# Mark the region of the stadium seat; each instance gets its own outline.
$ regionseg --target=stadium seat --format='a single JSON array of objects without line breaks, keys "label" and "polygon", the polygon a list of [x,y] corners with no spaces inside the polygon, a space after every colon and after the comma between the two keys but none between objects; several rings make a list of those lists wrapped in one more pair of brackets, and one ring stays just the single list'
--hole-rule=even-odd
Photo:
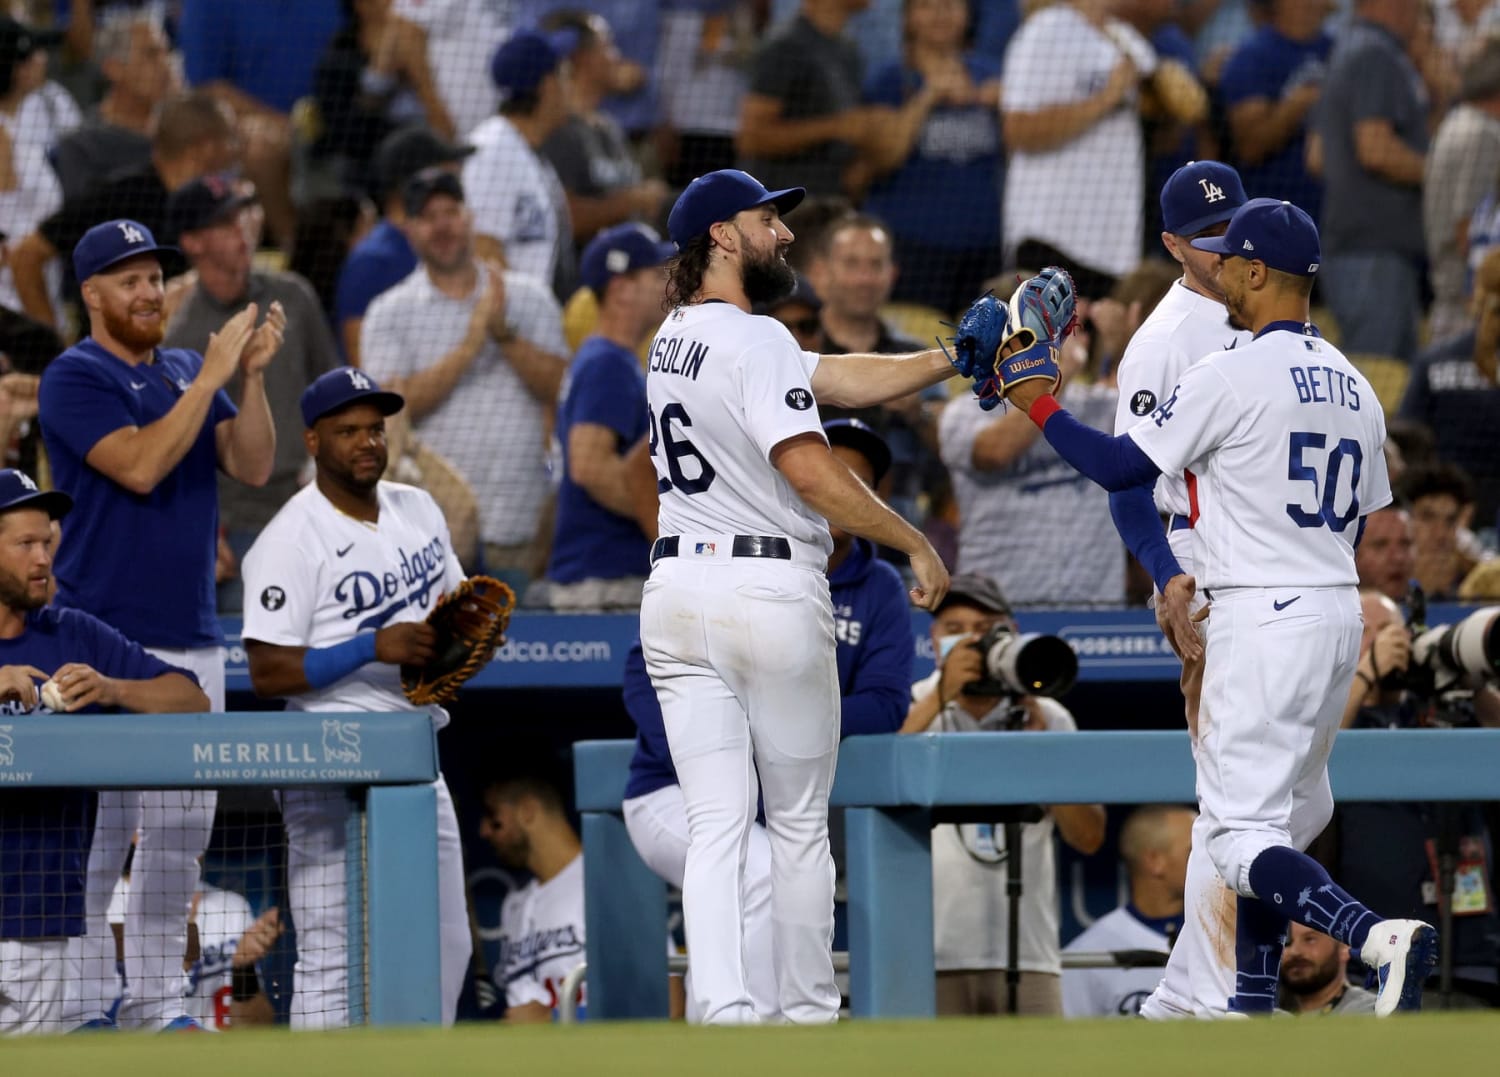
[{"label": "stadium seat", "polygon": [[1351,362],[1368,378],[1376,392],[1384,410],[1388,415],[1394,414],[1404,394],[1410,373],[1408,365],[1399,359],[1380,355],[1361,354],[1349,356]]},{"label": "stadium seat", "polygon": [[893,302],[881,307],[880,315],[896,334],[912,339],[925,347],[932,347],[936,339],[947,339],[953,332],[951,324],[954,320],[951,315],[935,308],[920,304]]},{"label": "stadium seat", "polygon": [[598,318],[598,310],[597,301],[591,289],[580,286],[568,300],[564,307],[563,317],[565,338],[570,354],[575,353],[580,345],[593,331]]}]

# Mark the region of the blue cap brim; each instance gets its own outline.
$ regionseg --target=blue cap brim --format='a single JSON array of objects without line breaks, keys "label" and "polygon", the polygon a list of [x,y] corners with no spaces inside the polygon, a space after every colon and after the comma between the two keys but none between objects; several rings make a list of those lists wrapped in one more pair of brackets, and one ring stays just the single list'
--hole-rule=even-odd
[{"label": "blue cap brim", "polygon": [[168,254],[180,260],[182,256],[180,249],[171,245],[160,244],[149,247],[129,250],[93,269],[89,276],[100,274],[127,260],[147,254]]},{"label": "blue cap brim", "polygon": [[1197,249],[1225,256],[1229,256],[1239,253],[1228,248],[1227,235],[1224,236],[1204,237],[1190,240],[1191,246]]},{"label": "blue cap brim", "polygon": [[775,205],[779,213],[783,215],[789,212],[802,202],[806,195],[806,190],[802,186],[769,192],[765,198],[746,208],[756,208],[770,203]]},{"label": "blue cap brim", "polygon": [[1240,206],[1236,205],[1189,221],[1181,225],[1173,234],[1185,237],[1191,237],[1213,226],[1230,221]]},{"label": "blue cap brim", "polygon": [[39,491],[0,506],[0,514],[22,509],[33,509],[45,511],[51,519],[58,520],[66,516],[74,506],[74,502],[70,495],[61,491]]},{"label": "blue cap brim", "polygon": [[384,415],[389,416],[398,413],[405,407],[405,400],[400,394],[386,390],[373,390],[348,397],[327,407],[322,411],[311,417],[304,415],[305,425],[310,428],[323,418],[359,404],[372,404]]}]

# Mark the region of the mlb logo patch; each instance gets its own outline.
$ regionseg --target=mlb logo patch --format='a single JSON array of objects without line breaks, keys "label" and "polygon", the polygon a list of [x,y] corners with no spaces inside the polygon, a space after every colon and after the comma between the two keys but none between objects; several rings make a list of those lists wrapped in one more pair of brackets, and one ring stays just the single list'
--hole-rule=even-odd
[{"label": "mlb logo patch", "polygon": [[1320,352],[1321,348],[1318,341],[1313,339],[1304,339],[1303,341],[1305,349],[1311,352]]},{"label": "mlb logo patch", "polygon": [[698,555],[711,556],[715,554],[716,550],[716,543],[710,542],[696,542],[694,548],[694,553]]}]

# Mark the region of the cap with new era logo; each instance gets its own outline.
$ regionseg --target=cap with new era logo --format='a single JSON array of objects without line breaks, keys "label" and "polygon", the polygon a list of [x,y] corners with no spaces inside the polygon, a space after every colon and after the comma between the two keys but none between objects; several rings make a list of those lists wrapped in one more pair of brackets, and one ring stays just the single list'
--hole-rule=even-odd
[{"label": "cap with new era logo", "polygon": [[1311,277],[1317,274],[1321,260],[1320,240],[1316,225],[1305,211],[1289,202],[1264,197],[1249,201],[1234,214],[1223,236],[1192,239],[1195,248],[1219,254],[1224,257],[1236,257],[1260,261],[1270,268],[1295,276]]}]

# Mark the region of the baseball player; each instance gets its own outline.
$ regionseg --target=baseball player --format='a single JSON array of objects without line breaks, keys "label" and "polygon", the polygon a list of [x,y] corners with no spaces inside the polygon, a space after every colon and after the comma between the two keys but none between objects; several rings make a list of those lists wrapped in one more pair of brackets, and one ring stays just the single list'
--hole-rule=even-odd
[{"label": "baseball player", "polygon": [[[22,471],[0,469],[0,717],[63,712],[202,712],[209,702],[190,673],[164,663],[88,613],[48,606],[52,583],[52,524],[73,509],[73,499],[58,490],[44,493]],[[17,789],[0,796],[0,1033],[66,1032],[77,1024],[67,1002],[76,987],[78,937],[85,934],[85,870],[94,795],[84,790]],[[12,724],[0,724],[0,764],[17,762]]]},{"label": "baseball player", "polygon": [[571,825],[557,790],[545,781],[521,777],[491,784],[484,792],[485,815],[479,830],[505,865],[530,871],[533,878],[524,886],[507,895],[502,905],[500,951],[494,972],[495,983],[505,1001],[505,1020],[516,1022],[545,1022],[553,1019],[567,975],[585,960],[584,869],[581,844]]},{"label": "baseball player", "polygon": [[[894,567],[878,558],[871,543],[834,528],[828,575],[834,618],[839,683],[841,736],[897,732],[905,715],[906,677],[911,661],[910,618],[904,584]],[[682,791],[670,755],[660,707],[647,673],[639,642],[626,658],[623,691],[627,711],[638,729],[623,808],[627,830],[640,857],[667,882],[681,888],[690,833]],[[751,828],[746,864],[745,928],[748,990],[758,1015],[764,1020],[776,1018],[779,1008],[771,945],[770,898],[770,848],[764,825]],[[873,429],[858,419],[833,419],[822,424],[832,450],[868,488],[875,489],[890,468],[892,456],[885,442]],[[699,1019],[697,1011],[688,1011],[689,1020]]]},{"label": "baseball player", "polygon": [[[1164,401],[1189,367],[1211,353],[1248,345],[1251,333],[1231,327],[1215,274],[1217,255],[1192,247],[1194,237],[1222,235],[1235,211],[1247,200],[1239,175],[1232,167],[1216,161],[1197,161],[1177,169],[1162,188],[1163,246],[1183,268],[1183,275],[1137,330],[1121,358],[1115,433],[1123,433]],[[1200,816],[1187,869],[1186,904],[1189,910],[1158,988],[1140,1008],[1142,1015],[1155,1018],[1224,1012],[1234,991],[1232,899],[1207,856],[1207,816]],[[1110,501],[1117,523],[1133,517],[1145,524],[1152,513],[1168,518],[1168,542],[1184,573],[1195,575],[1198,566],[1193,543],[1194,518],[1189,489],[1198,479],[1190,469],[1184,476],[1162,474],[1153,486],[1111,493]],[[1185,659],[1181,680],[1189,729],[1196,752],[1197,713],[1202,673],[1202,660]]]},{"label": "baseball player", "polygon": [[[424,662],[432,654],[433,630],[423,621],[435,601],[464,578],[440,509],[426,492],[379,479],[386,469],[385,419],[403,408],[405,402],[353,367],[340,367],[319,377],[301,395],[305,443],[316,464],[316,478],[279,511],[247,554],[243,566],[246,601],[243,633],[253,686],[258,696],[285,698],[289,710],[333,712],[411,710],[401,688],[399,665]],[[279,794],[288,843],[289,898],[299,951],[291,1015],[295,1028],[334,1028],[348,1023],[347,930],[345,868],[347,797],[339,790],[288,789]],[[441,777],[436,780],[442,1011],[444,1023],[452,1023],[471,951],[458,827],[446,785]],[[358,742],[358,721],[340,726],[340,740]],[[448,723],[447,711],[432,705],[429,711],[438,730]]]},{"label": "baseball player", "polygon": [[1169,395],[1126,433],[1111,439],[1071,419],[1048,392],[1056,383],[1055,344],[1047,339],[1004,361],[1005,369],[1027,378],[1004,387],[1067,460],[1104,487],[1117,491],[1190,471],[1198,477],[1189,492],[1199,573],[1211,607],[1201,642],[1188,612],[1198,581],[1182,572],[1154,521],[1126,541],[1147,552],[1146,566],[1161,589],[1169,638],[1185,657],[1205,656],[1197,751],[1198,790],[1212,864],[1237,895],[1235,1012],[1264,1013],[1274,1008],[1282,941],[1289,916],[1348,944],[1379,977],[1378,1015],[1420,1007],[1423,980],[1436,959],[1436,931],[1419,920],[1383,920],[1333,882],[1318,863],[1300,852],[1333,812],[1326,767],[1358,656],[1361,622],[1354,554],[1364,517],[1392,500],[1383,452],[1385,420],[1370,383],[1310,324],[1308,299],[1321,256],[1316,225],[1290,203],[1256,198],[1236,211],[1224,236],[1194,239],[1192,246],[1221,256],[1218,278],[1232,324],[1256,334],[1245,347],[1215,353],[1187,371]]},{"label": "baseball player", "polygon": [[693,1004],[706,1023],[755,1023],[758,1019],[747,985],[743,917],[744,855],[755,816],[758,773],[772,855],[773,953],[781,1018],[797,1024],[836,1021],[840,1000],[831,961],[834,873],[828,838],[828,802],[840,730],[834,618],[825,573],[832,525],[909,554],[917,583],[911,598],[928,607],[943,597],[948,575],[926,539],[873,495],[830,451],[814,404],[865,407],[941,381],[951,372],[941,350],[898,356],[818,356],[800,351],[782,324],[749,311],[790,291],[796,281],[783,253],[794,237],[780,217],[805,195],[801,187],[772,192],[743,171],[723,170],[697,177],[679,197],[668,219],[679,254],[671,266],[667,299],[677,304],[652,342],[647,374],[648,438],[660,492],[659,530],[641,610],[641,642],[684,796],[690,831],[683,889],[687,944],[694,961]]},{"label": "baseball player", "polygon": [[[1095,921],[1064,948],[1064,953],[1089,953],[1137,950],[1168,954],[1183,928],[1185,879],[1195,813],[1188,808],[1154,805],[1136,809],[1127,818],[1120,832],[1120,853],[1129,873],[1129,901]],[[1063,1013],[1068,1017],[1102,1017],[1135,1016],[1162,979],[1157,968],[1065,968],[1062,974]]]},{"label": "baseball player", "polygon": [[[123,218],[96,225],[75,245],[73,263],[89,321],[89,336],[54,359],[43,375],[39,396],[40,422],[56,485],[72,492],[79,506],[63,527],[56,568],[58,605],[91,612],[165,661],[195,673],[215,712],[224,708],[224,652],[215,599],[219,471],[249,485],[264,485],[274,466],[275,434],[263,376],[281,343],[286,317],[275,303],[258,329],[255,303],[227,320],[203,353],[159,347],[164,335],[162,257],[166,251],[143,224]],[[198,881],[197,858],[208,843],[217,799],[213,791],[101,792],[88,870],[88,933],[84,940],[79,1021],[99,1019],[113,1002],[117,984],[104,914],[132,835],[140,833],[125,941],[135,992],[119,1020],[135,1027],[162,1027],[187,1016],[181,1012],[180,963],[186,940],[188,906]],[[238,370],[243,388],[238,410],[222,389]]]}]

